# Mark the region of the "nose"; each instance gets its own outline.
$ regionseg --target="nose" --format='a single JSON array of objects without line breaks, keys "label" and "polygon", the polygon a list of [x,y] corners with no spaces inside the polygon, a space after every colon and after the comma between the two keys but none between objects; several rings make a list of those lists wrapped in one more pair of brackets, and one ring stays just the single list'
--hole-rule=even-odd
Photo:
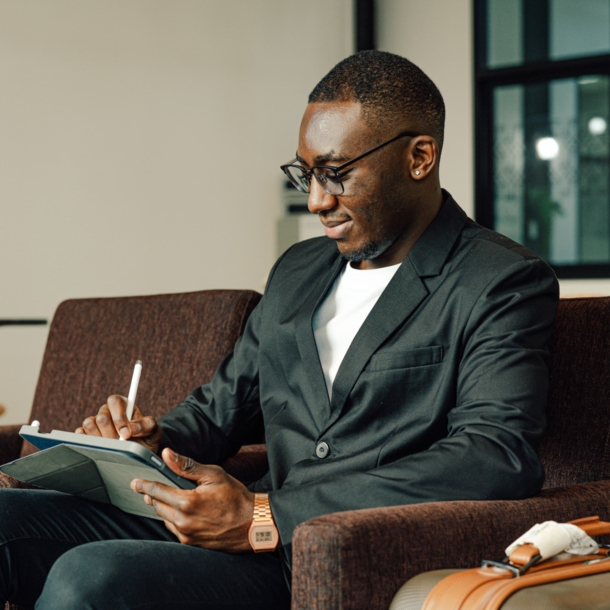
[{"label": "nose", "polygon": [[310,191],[308,199],[308,208],[311,213],[318,214],[323,211],[333,209],[337,204],[336,196],[330,194],[325,191],[315,178],[312,178],[310,185]]}]

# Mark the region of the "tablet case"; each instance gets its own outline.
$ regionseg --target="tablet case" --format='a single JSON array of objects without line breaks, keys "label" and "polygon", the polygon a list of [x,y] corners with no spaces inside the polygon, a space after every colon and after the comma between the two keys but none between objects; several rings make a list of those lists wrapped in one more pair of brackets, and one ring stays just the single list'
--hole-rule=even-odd
[{"label": "tablet case", "polygon": [[[91,500],[110,503],[129,513],[161,520],[152,506],[145,504],[143,496],[130,489],[130,482],[135,478],[139,478],[162,483],[170,487],[195,488],[195,483],[170,474],[181,483],[178,485],[153,466],[149,465],[136,456],[129,453],[126,445],[123,451],[118,449],[112,450],[63,443],[52,446],[36,453],[1,466],[0,470],[16,479],[44,488],[71,494]],[[152,455],[160,468],[168,470],[164,463],[156,456]]]}]

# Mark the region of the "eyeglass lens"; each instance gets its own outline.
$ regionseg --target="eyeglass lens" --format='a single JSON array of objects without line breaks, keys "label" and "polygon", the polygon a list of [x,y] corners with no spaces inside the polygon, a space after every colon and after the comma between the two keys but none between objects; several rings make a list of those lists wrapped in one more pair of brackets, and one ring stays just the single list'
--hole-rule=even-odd
[{"label": "eyeglass lens", "polygon": [[[339,195],[343,193],[343,186],[341,181],[331,169],[323,168],[314,168],[313,173],[319,183],[326,192],[333,195]],[[306,170],[298,166],[292,165],[285,168],[288,176],[297,189],[306,193],[310,193],[310,186],[311,174],[310,170]]]}]

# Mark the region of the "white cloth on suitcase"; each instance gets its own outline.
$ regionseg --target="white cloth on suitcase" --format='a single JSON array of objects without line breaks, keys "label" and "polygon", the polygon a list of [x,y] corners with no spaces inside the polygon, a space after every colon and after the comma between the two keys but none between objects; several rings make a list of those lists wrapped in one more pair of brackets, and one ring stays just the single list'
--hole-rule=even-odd
[{"label": "white cloth on suitcase", "polygon": [[577,555],[596,554],[599,550],[599,545],[583,530],[576,525],[565,523],[558,523],[554,521],[548,521],[535,525],[506,548],[505,552],[507,557],[520,546],[529,543],[538,548],[542,559],[546,559],[562,552],[566,552]]}]

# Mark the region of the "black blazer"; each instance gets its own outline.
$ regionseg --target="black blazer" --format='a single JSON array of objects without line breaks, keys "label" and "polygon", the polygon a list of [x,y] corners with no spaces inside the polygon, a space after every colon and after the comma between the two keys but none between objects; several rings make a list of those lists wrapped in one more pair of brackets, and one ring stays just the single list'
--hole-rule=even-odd
[{"label": "black blazer", "polygon": [[[345,263],[332,240],[324,237],[301,242],[287,251],[273,267],[263,299],[251,316],[233,353],[223,361],[211,383],[201,387],[159,421],[164,431],[163,444],[204,463],[219,463],[237,451],[249,430],[263,418],[269,458],[269,473],[251,488],[267,492],[284,547],[289,552],[293,529],[300,523],[319,515],[345,510],[443,500],[511,499],[531,496],[540,490],[545,475],[534,450],[544,430],[548,378],[546,348],[557,307],[559,286],[551,269],[531,251],[470,221],[447,192],[444,205],[392,279],[354,339],[338,371],[329,401],[312,328],[312,315]],[[329,446],[325,456],[315,450],[322,441]]]}]

